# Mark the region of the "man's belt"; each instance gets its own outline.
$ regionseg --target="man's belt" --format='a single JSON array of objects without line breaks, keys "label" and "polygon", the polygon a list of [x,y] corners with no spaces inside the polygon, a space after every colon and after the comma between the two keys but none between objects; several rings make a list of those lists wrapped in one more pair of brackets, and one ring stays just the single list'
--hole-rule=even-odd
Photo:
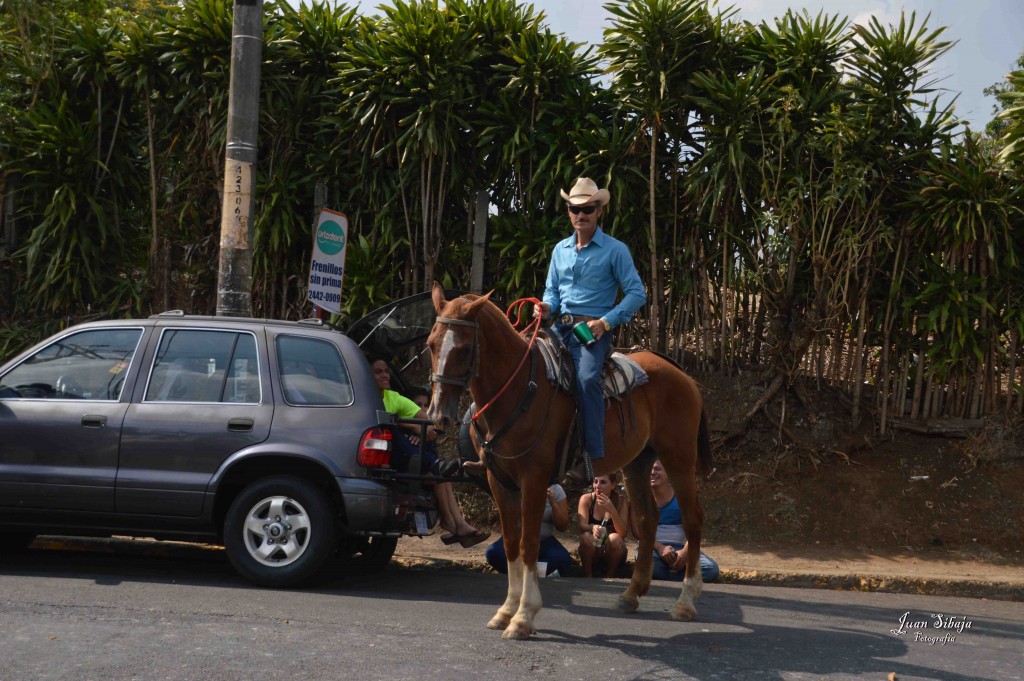
[{"label": "man's belt", "polygon": [[601,318],[600,317],[581,315],[575,315],[564,313],[557,316],[557,321],[562,324],[567,325],[575,325],[576,323],[593,321]]}]

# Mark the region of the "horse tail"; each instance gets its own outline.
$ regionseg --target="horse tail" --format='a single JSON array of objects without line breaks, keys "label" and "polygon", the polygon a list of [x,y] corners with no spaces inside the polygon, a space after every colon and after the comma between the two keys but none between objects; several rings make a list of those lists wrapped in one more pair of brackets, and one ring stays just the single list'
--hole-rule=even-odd
[{"label": "horse tail", "polygon": [[706,416],[706,412],[702,407],[697,441],[698,449],[698,470],[701,475],[706,478],[712,472],[712,452]]}]

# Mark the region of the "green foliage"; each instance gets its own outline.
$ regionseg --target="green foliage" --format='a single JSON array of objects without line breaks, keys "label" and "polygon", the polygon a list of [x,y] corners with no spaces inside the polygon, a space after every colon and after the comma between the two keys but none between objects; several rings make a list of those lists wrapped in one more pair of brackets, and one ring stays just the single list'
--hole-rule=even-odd
[{"label": "green foliage", "polygon": [[[477,192],[487,192],[492,214],[485,286],[507,300],[541,293],[552,246],[570,232],[558,191],[585,174],[612,191],[603,228],[630,245],[654,302],[633,328],[692,344],[724,370],[746,360],[792,376],[811,343],[863,329],[867,341],[901,356],[926,348],[929,377],[963,376],[983,365],[1002,361],[1008,338],[1024,333],[1021,186],[1024,72],[1016,70],[1000,88],[1000,156],[973,137],[955,137],[956,121],[930,73],[951,43],[912,13],[889,27],[876,20],[858,26],[839,16],[790,12],[755,26],[705,0],[614,0],[603,44],[595,50],[553,33],[535,7],[512,0],[398,0],[365,17],[344,3],[265,1],[254,254],[254,308],[266,316],[307,317],[305,289],[316,200],[347,214],[351,225],[342,314],[353,318],[400,295],[426,290],[431,279],[465,287],[472,253],[467,237]],[[165,4],[152,0],[0,0],[0,193],[16,217],[2,226],[16,249],[0,252],[0,284],[13,294],[0,303],[6,320],[149,312],[166,305],[204,313],[214,308],[233,6],[231,0],[197,0]]]},{"label": "green foliage", "polygon": [[1001,159],[1014,165],[1018,170],[1024,166],[1024,68],[1011,72],[1007,77],[1008,88],[999,94],[998,98],[1003,106],[1003,111],[998,115],[998,120],[1005,123],[1002,136],[1000,140],[1003,147],[999,155]]}]

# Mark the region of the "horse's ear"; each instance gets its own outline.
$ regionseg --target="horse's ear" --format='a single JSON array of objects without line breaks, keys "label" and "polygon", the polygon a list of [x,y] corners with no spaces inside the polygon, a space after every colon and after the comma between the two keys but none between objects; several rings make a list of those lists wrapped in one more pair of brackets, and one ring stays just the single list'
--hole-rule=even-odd
[{"label": "horse's ear", "polygon": [[445,299],[443,286],[438,282],[434,280],[432,288],[432,299],[435,309],[438,314],[441,314],[447,301]]},{"label": "horse's ear", "polygon": [[493,292],[493,288],[491,291],[473,301],[469,306],[467,310],[466,316],[471,317],[476,315],[481,307],[487,303]]}]

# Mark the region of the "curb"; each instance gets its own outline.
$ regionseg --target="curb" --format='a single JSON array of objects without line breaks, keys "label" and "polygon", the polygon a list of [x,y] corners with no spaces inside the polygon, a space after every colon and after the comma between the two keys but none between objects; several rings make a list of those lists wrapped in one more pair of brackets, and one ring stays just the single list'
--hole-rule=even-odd
[{"label": "curb", "polygon": [[[965,580],[922,579],[901,577],[765,572],[746,570],[722,569],[717,584],[815,589],[971,598],[1017,602],[1024,602],[1024,584],[997,582],[982,583]],[[421,556],[404,556],[395,554],[392,562],[406,569],[436,571],[449,570],[474,573],[495,573],[485,562],[472,559],[443,559]]]},{"label": "curb", "polygon": [[717,583],[758,586],[768,586],[885,593],[973,598],[1019,602],[1024,601],[1024,584],[993,582],[982,583],[965,580],[921,579],[909,577],[900,577],[778,573],[723,569]]}]

